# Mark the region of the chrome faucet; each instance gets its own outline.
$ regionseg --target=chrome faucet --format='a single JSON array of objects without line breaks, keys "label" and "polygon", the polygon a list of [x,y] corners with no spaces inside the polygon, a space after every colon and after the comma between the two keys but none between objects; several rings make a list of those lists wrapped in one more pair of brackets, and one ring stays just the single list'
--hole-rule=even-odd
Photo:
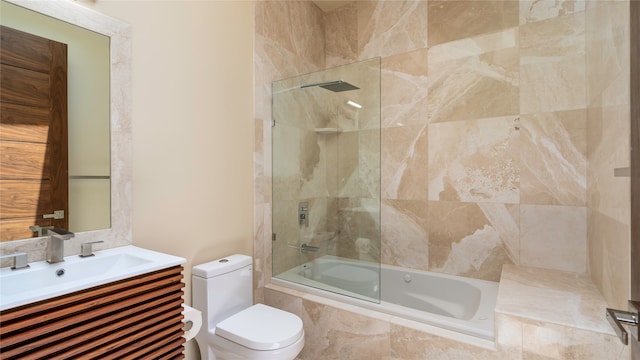
[{"label": "chrome faucet", "polygon": [[56,228],[52,229],[47,229],[47,234],[50,235],[47,244],[47,263],[56,263],[64,261],[64,245],[63,241],[68,240],[74,237],[74,233],[68,231],[60,228]]},{"label": "chrome faucet", "polygon": [[320,248],[316,246],[312,246],[305,243],[300,246],[300,251],[303,252],[318,252]]},{"label": "chrome faucet", "polygon": [[31,225],[33,226],[29,226],[29,229],[34,232],[37,232],[38,235],[36,236],[41,237],[46,236],[48,230],[51,230],[55,227],[51,226],[47,226]]}]

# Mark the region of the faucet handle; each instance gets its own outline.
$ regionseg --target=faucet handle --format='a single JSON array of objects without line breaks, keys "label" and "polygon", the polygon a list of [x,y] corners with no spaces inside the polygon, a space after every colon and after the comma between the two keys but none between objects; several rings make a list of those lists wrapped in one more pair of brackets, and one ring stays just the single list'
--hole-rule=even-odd
[{"label": "faucet handle", "polygon": [[90,257],[95,255],[92,251],[92,244],[103,243],[105,242],[103,241],[91,241],[93,242],[89,242],[83,243],[81,245],[81,252],[80,257]]},{"label": "faucet handle", "polygon": [[0,259],[9,258],[13,258],[13,265],[11,268],[12,270],[25,269],[31,267],[28,265],[27,258],[27,253],[23,252],[19,253],[16,253],[4,255],[0,256]]}]

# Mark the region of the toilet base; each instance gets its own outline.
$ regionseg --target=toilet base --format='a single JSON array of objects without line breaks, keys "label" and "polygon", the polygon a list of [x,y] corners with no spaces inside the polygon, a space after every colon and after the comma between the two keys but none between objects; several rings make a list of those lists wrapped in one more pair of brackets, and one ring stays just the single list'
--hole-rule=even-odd
[{"label": "toilet base", "polygon": [[264,351],[249,349],[238,344],[216,335],[212,335],[212,341],[209,345],[202,346],[198,343],[201,353],[202,360],[294,360],[302,350],[304,346],[304,333],[296,342],[286,347],[280,349]]}]

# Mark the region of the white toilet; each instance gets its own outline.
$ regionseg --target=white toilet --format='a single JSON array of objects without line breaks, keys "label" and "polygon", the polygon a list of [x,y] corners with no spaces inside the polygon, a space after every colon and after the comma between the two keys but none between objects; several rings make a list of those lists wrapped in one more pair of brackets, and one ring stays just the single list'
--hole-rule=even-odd
[{"label": "white toilet", "polygon": [[261,304],[252,305],[252,257],[244,255],[233,255],[228,257],[196,266],[192,268],[192,306],[203,313],[203,325],[195,338],[200,350],[202,359],[209,360],[245,359],[252,360],[294,360],[304,346],[304,331],[301,319],[294,314]]}]

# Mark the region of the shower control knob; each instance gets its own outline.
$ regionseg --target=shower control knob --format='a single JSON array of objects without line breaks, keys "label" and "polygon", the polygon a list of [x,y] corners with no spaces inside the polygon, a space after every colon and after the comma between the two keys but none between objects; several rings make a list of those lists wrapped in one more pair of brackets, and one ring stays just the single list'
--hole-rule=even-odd
[{"label": "shower control knob", "polygon": [[411,275],[407,274],[405,274],[403,278],[404,282],[408,284],[409,283],[413,280],[412,279]]}]

